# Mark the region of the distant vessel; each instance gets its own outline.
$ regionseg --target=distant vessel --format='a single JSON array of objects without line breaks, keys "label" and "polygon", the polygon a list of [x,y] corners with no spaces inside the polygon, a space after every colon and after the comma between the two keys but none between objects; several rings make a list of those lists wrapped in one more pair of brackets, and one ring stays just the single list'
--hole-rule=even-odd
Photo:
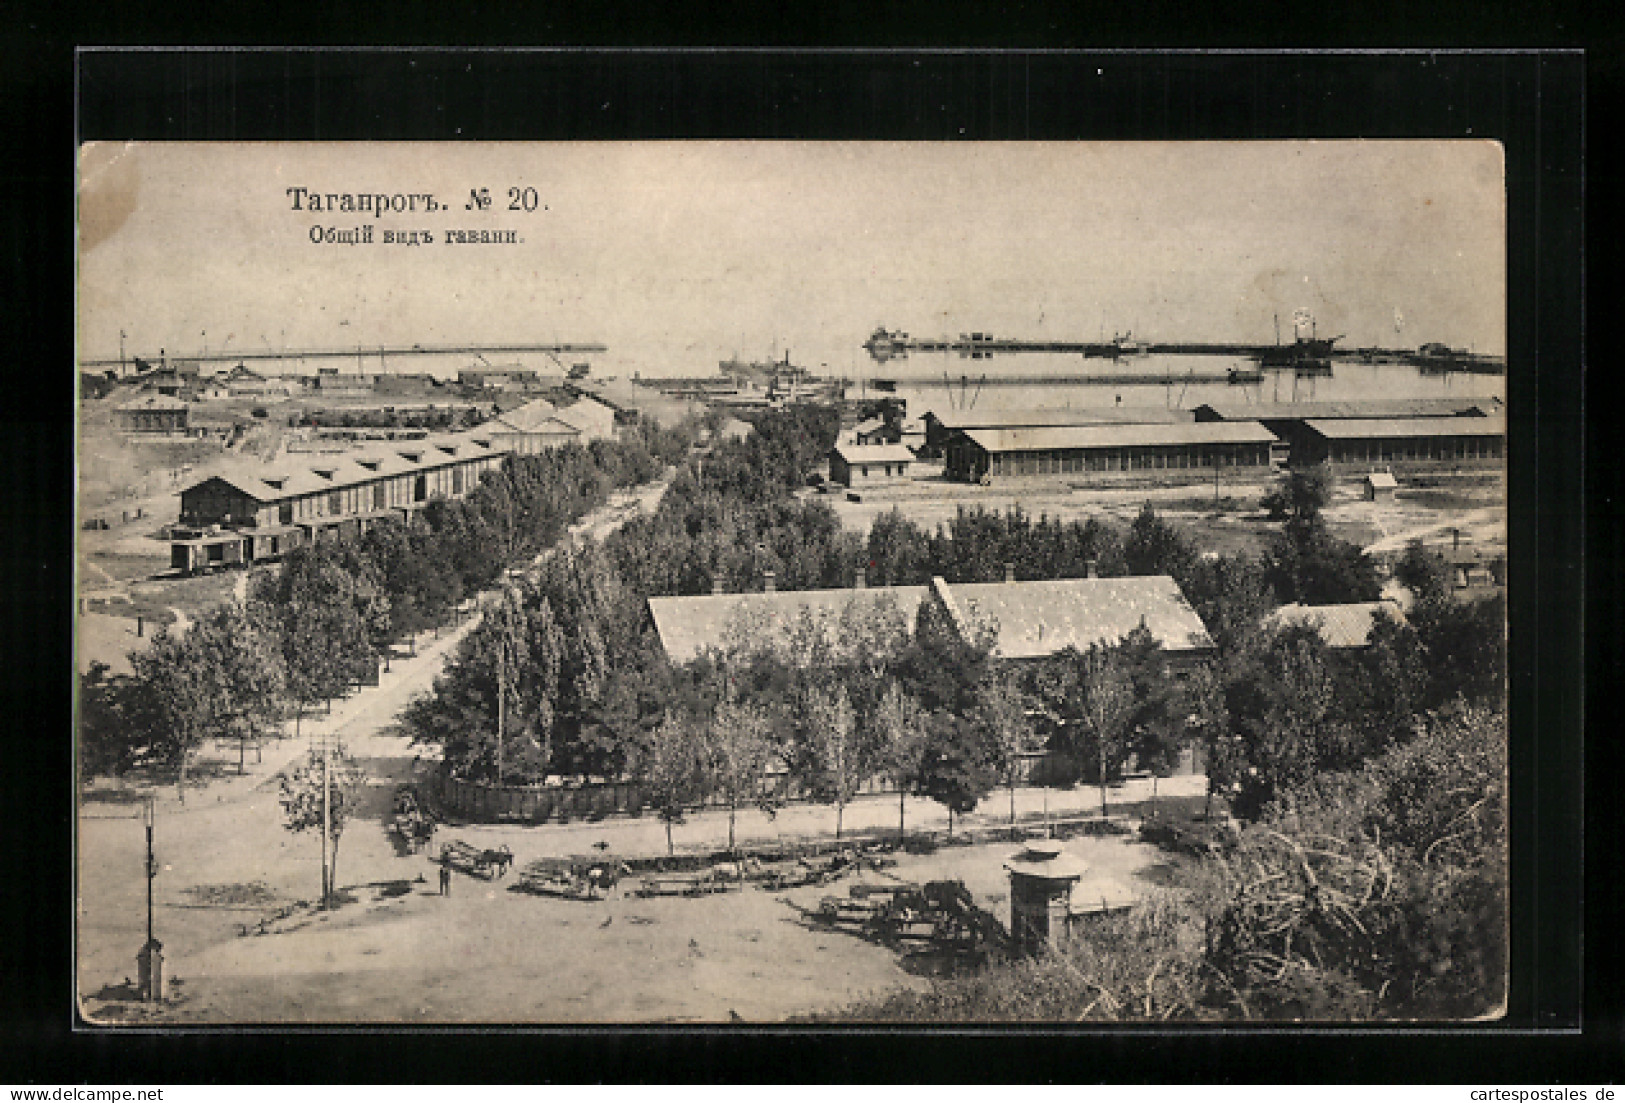
[{"label": "distant vessel", "polygon": [[779,379],[794,380],[805,380],[812,374],[806,369],[791,363],[789,350],[785,350],[782,361],[746,361],[735,358],[719,361],[719,372],[735,380],[769,384]]}]

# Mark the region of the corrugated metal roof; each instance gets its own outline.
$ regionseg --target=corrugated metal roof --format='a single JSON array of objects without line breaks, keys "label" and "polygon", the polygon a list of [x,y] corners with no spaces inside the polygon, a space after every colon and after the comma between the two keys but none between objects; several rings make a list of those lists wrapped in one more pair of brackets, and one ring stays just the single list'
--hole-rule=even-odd
[{"label": "corrugated metal roof", "polygon": [[1314,627],[1328,646],[1336,648],[1366,647],[1376,616],[1381,613],[1401,622],[1405,619],[1398,605],[1388,601],[1373,602],[1315,606],[1292,604],[1280,607],[1267,614],[1263,623],[1270,628],[1297,626]]},{"label": "corrugated metal roof", "polygon": [[908,448],[900,444],[869,445],[840,444],[831,450],[840,456],[848,463],[878,463],[913,462],[916,458]]},{"label": "corrugated metal roof", "polygon": [[1312,420],[1305,422],[1306,427],[1325,438],[1344,439],[1407,438],[1457,436],[1499,437],[1505,435],[1505,414],[1486,416],[1439,417],[1423,418],[1333,420]]},{"label": "corrugated metal roof", "polygon": [[1447,398],[1410,398],[1400,399],[1349,401],[1314,401],[1295,403],[1206,403],[1195,408],[1197,413],[1204,411],[1228,421],[1298,418],[1303,419],[1352,419],[1434,417],[1463,415],[1480,416],[1500,411],[1500,405],[1492,399]]},{"label": "corrugated metal roof", "polygon": [[950,589],[966,614],[993,622],[997,632],[994,655],[1004,658],[1033,658],[1053,654],[1070,646],[1085,650],[1092,644],[1113,644],[1143,623],[1166,651],[1185,652],[1213,647],[1204,625],[1170,576],[1142,576],[1138,577],[970,584],[950,584]]},{"label": "corrugated metal roof", "polygon": [[989,452],[1042,451],[1137,446],[1171,446],[1205,444],[1274,443],[1278,437],[1256,422],[1212,422],[1208,423],[1141,424],[1014,429],[965,429],[965,435]]},{"label": "corrugated metal roof", "polygon": [[712,649],[720,649],[731,632],[746,630],[770,650],[786,647],[803,611],[830,614],[832,623],[850,607],[875,610],[890,601],[905,618],[911,633],[918,608],[928,590],[924,586],[905,587],[651,597],[648,604],[664,649],[673,663],[686,663]]},{"label": "corrugated metal roof", "polygon": [[1004,428],[1128,424],[1163,424],[1189,422],[1194,419],[1194,412],[1163,407],[1105,407],[1099,408],[1035,407],[1021,410],[967,410],[927,411],[921,416],[933,418],[945,428]]}]

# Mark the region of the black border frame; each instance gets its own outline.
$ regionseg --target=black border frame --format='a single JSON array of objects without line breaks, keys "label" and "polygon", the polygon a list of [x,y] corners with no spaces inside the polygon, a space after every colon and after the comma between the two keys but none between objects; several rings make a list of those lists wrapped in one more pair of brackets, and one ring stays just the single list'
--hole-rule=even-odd
[{"label": "black border frame", "polygon": [[[272,1081],[371,1079],[591,1079],[810,1080],[963,1078],[1225,1080],[1265,1067],[1269,1079],[1443,1079],[1529,1078],[1534,1068],[1512,1062],[1535,1030],[1548,1045],[1581,1039],[1582,671],[1580,589],[1585,567],[1582,218],[1586,59],[1573,52],[1406,53],[818,51],[565,51],[450,53],[394,50],[104,50],[77,54],[78,135],[85,140],[495,140],[676,138],[882,138],[919,140],[1492,137],[1505,143],[1508,192],[1508,323],[1513,685],[1514,993],[1507,1023],[1475,1027],[1153,1032],[996,1029],[973,1032],[692,1028],[545,1032],[421,1031],[403,1051],[392,1031],[349,1028],[338,1034],[226,1030],[192,1034],[70,1033],[71,992],[48,952],[25,980],[28,1036],[85,1059],[70,1079],[123,1080],[156,1057],[182,1058],[157,1078],[233,1079],[247,1068]],[[33,264],[67,253],[67,280],[49,284],[72,322],[71,205],[64,225],[58,188],[72,189],[72,149],[58,128],[31,207],[6,206],[14,276],[33,280]],[[18,560],[68,591],[73,533],[24,502],[36,525]],[[50,444],[52,422],[23,417],[15,427],[32,456],[19,477],[71,489],[72,445]],[[54,588],[18,587],[15,596],[71,642],[71,602],[49,602]],[[532,1061],[471,1065],[457,1057],[473,1036],[486,1053],[532,1053]],[[65,756],[26,755],[38,778],[69,777]],[[35,684],[61,685],[64,663]],[[50,896],[71,906],[71,879]],[[57,946],[72,961],[66,923]],[[1440,1041],[1457,1057],[1439,1065]]]}]

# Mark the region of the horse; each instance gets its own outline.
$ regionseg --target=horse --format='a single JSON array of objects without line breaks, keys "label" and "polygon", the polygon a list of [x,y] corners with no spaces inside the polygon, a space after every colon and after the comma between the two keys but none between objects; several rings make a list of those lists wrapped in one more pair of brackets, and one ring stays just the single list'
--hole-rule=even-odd
[{"label": "horse", "polygon": [[492,870],[497,878],[505,876],[514,861],[514,857],[509,847],[505,844],[496,849],[487,849],[482,852],[481,861]]}]

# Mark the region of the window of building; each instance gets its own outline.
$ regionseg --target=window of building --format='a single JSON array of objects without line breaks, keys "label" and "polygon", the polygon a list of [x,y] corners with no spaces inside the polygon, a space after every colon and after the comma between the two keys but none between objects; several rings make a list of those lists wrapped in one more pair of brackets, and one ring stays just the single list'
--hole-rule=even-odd
[{"label": "window of building", "polygon": [[335,491],[328,494],[328,510],[331,515],[337,515],[343,512],[342,492]]}]

